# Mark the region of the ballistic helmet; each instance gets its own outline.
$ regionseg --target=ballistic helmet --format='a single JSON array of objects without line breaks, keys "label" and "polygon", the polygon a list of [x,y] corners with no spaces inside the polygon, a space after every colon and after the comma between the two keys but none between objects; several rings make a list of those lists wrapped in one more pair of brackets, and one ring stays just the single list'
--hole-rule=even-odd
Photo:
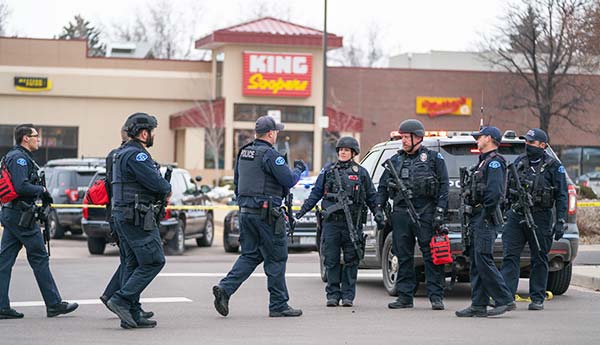
[{"label": "ballistic helmet", "polygon": [[399,131],[401,134],[404,133],[411,133],[419,137],[424,137],[425,135],[425,130],[423,124],[419,120],[413,119],[409,119],[402,122],[399,127]]},{"label": "ballistic helmet", "polygon": [[360,149],[358,141],[355,138],[347,136],[346,137],[342,137],[337,141],[336,148],[336,152],[341,148],[348,148],[352,150],[355,154],[359,154],[360,153]]}]

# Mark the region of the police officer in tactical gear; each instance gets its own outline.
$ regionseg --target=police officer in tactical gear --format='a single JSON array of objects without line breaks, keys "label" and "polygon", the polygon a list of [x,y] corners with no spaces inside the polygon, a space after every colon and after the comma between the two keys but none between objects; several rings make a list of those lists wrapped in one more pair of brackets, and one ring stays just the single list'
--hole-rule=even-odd
[{"label": "police officer in tactical gear", "polygon": [[[423,146],[422,143],[425,132],[423,124],[414,118],[401,122],[399,129],[399,135],[402,142],[403,149],[391,157],[389,163],[394,167],[400,181],[406,189],[404,193],[394,177],[392,171],[386,168],[380,178],[377,194],[378,207],[374,220],[383,227],[384,215],[382,208],[387,204],[389,197],[393,200],[393,210],[391,214],[391,222],[393,229],[393,240],[392,251],[398,260],[398,270],[395,285],[399,296],[396,301],[387,306],[392,309],[412,308],[416,279],[414,267],[414,250],[416,238],[424,258],[427,292],[433,310],[444,310],[443,291],[444,265],[433,265],[430,245],[431,238],[444,222],[444,215],[447,208],[449,183],[447,169],[442,155]],[[410,202],[418,215],[410,215]],[[401,196],[406,194],[408,202]]]},{"label": "police officer in tactical gear", "polygon": [[[121,129],[121,144],[119,147],[112,150],[106,155],[106,184],[109,202],[106,206],[106,220],[108,221],[111,231],[111,235],[114,239],[118,246],[120,243],[112,215],[111,205],[112,195],[112,172],[114,155],[122,148],[129,139],[127,132],[128,127],[130,124],[131,120],[127,121]],[[117,291],[121,288],[121,280],[126,262],[125,254],[123,250],[119,250],[120,254],[120,262],[118,267],[99,299],[106,307],[108,301],[113,295]],[[142,318],[147,319],[151,318],[154,314],[153,312],[140,309],[140,314]]]},{"label": "police officer in tactical gear", "polygon": [[255,123],[256,139],[240,149],[237,156],[234,174],[235,193],[240,209],[240,234],[241,254],[226,277],[213,287],[214,305],[219,314],[227,317],[229,310],[229,299],[260,263],[264,262],[264,270],[267,277],[268,290],[270,294],[269,317],[293,317],[302,315],[302,310],[290,307],[287,302],[289,298],[285,280],[285,270],[288,254],[285,218],[281,208],[282,200],[299,180],[301,173],[308,168],[301,160],[294,161],[294,170],[290,171],[285,159],[272,147],[276,142],[278,132],[284,128],[283,124],[277,123],[272,116],[260,116]]},{"label": "police officer in tactical gear", "polygon": [[157,222],[159,208],[155,205],[170,195],[171,186],[160,174],[158,165],[154,162],[147,149],[153,145],[154,131],[158,124],[156,118],[145,113],[134,113],[128,119],[127,133],[131,140],[124,144],[113,156],[112,183],[112,212],[115,226],[120,242],[120,249],[126,259],[121,279],[121,286],[107,302],[107,307],[121,319],[121,328],[147,328],[156,326],[156,321],[142,318],[139,300],[142,292],[158,274],[164,265],[165,260]]},{"label": "police officer in tactical gear", "polygon": [[19,197],[3,205],[0,220],[4,228],[0,245],[0,319],[8,319],[23,318],[24,315],[11,308],[8,294],[12,268],[22,245],[26,248],[28,261],[33,271],[47,309],[47,316],[51,317],[72,312],[78,307],[78,303],[69,303],[62,300],[49,268],[49,257],[40,228],[32,214],[36,200],[41,199],[49,203],[53,202],[50,193],[40,183],[38,173],[39,167],[33,159],[32,152],[39,148],[39,135],[35,127],[31,124],[25,124],[15,127],[14,136],[16,145],[7,153],[2,162],[9,172],[14,189]]},{"label": "police officer in tactical gear", "polygon": [[[556,160],[549,156],[545,151],[548,141],[548,136],[544,131],[538,128],[533,128],[520,138],[526,140],[525,153],[519,156],[514,163],[521,184],[533,202],[533,206],[530,210],[536,227],[537,243],[530,228],[525,224],[523,212],[519,208],[516,188],[512,187],[516,182],[515,177],[509,172],[509,191],[507,195],[511,205],[507,222],[504,226],[502,235],[504,251],[504,256],[501,271],[511,293],[515,296],[520,276],[520,257],[524,244],[528,241],[531,254],[531,266],[529,284],[531,302],[528,307],[529,310],[543,310],[548,273],[548,253],[551,247],[553,234],[555,240],[561,239],[566,228],[565,220],[567,216],[568,204],[568,193],[565,168]],[[556,220],[553,227],[552,207],[556,207]]]},{"label": "police officer in tactical gear", "polygon": [[[322,169],[310,194],[296,215],[298,220],[322,199],[323,215],[323,224],[322,241],[324,260],[327,274],[326,303],[328,307],[339,306],[340,298],[344,307],[352,307],[355,296],[358,265],[364,252],[364,238],[362,232],[362,226],[366,219],[366,204],[374,214],[376,210],[376,191],[367,170],[354,161],[354,157],[360,153],[359,142],[351,137],[342,137],[337,141],[336,148],[338,156],[337,163],[327,165]],[[345,193],[351,203],[348,207],[352,221],[352,229],[350,229],[341,203],[340,192]],[[340,250],[343,250],[344,265],[340,265]]]},{"label": "police officer in tactical gear", "polygon": [[[479,132],[471,133],[477,141],[477,145],[480,152],[479,163],[471,169],[472,174],[470,187],[471,197],[467,201],[473,208],[473,212],[469,226],[472,232],[472,242],[469,246],[470,250],[469,256],[471,260],[470,265],[471,296],[472,302],[470,306],[462,310],[456,311],[456,317],[480,317],[495,316],[516,309],[516,305],[510,292],[502,276],[494,263],[493,254],[494,243],[503,221],[500,207],[504,196],[506,172],[506,160],[496,151],[503,137],[497,127],[483,127]],[[491,296],[495,302],[495,308],[488,311],[487,307]]]}]

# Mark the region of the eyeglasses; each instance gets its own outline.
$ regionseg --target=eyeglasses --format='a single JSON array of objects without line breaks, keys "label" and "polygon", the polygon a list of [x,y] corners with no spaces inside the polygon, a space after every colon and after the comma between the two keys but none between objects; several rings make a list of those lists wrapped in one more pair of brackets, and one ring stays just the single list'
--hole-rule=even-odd
[{"label": "eyeglasses", "polygon": [[27,135],[27,137],[39,137],[39,134],[35,134],[33,135]]}]

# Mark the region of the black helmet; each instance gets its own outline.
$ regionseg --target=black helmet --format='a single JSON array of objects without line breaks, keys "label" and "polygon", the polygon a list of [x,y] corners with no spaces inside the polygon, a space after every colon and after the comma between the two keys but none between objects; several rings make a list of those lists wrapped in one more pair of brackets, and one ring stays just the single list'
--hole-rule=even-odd
[{"label": "black helmet", "polygon": [[399,127],[399,132],[402,133],[410,133],[414,134],[419,137],[424,137],[425,135],[425,130],[423,124],[419,120],[413,119],[409,119],[402,122]]},{"label": "black helmet", "polygon": [[355,138],[347,136],[345,137],[341,137],[337,142],[336,147],[336,151],[337,151],[341,148],[348,148],[355,152],[355,154],[359,154],[360,153],[360,149],[358,141]]},{"label": "black helmet", "polygon": [[152,116],[145,113],[134,113],[128,117],[124,125],[124,129],[126,130],[129,137],[133,138],[137,136],[141,130],[146,129],[150,130],[150,131],[158,126],[158,122],[155,116]]}]

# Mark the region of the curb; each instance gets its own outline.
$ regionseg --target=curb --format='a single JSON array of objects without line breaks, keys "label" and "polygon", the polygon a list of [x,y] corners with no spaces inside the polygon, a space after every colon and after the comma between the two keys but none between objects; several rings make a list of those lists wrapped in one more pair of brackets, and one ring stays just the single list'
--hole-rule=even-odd
[{"label": "curb", "polygon": [[573,266],[574,271],[572,275],[571,284],[577,286],[598,291],[600,291],[600,266]]}]

